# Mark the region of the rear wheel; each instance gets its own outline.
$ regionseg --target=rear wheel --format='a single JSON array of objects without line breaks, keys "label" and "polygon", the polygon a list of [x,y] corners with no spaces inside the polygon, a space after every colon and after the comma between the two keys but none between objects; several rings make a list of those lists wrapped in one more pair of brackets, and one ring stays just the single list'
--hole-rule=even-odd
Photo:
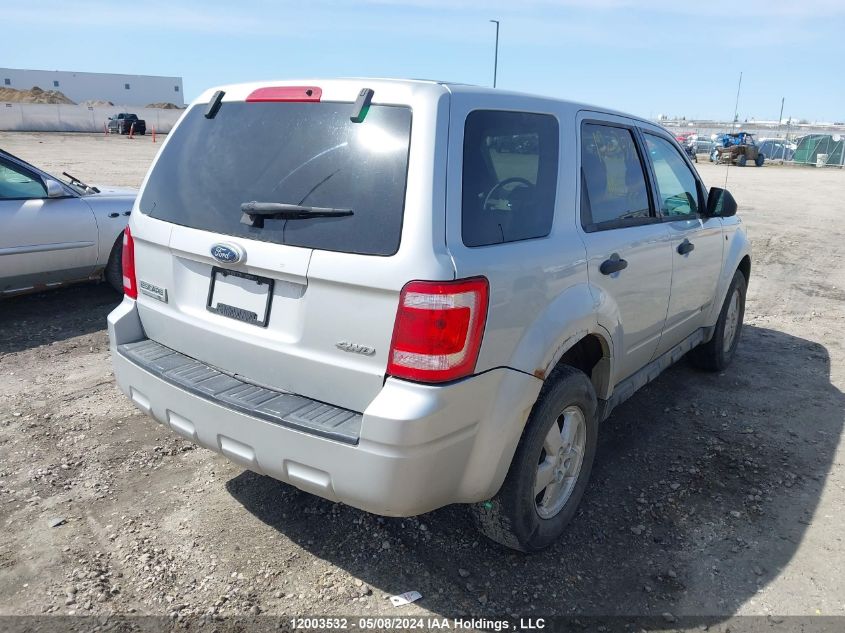
[{"label": "rear wheel", "polygon": [[123,294],[122,250],[123,242],[123,233],[121,232],[113,246],[104,272],[104,276],[106,280],[118,293]]},{"label": "rear wheel", "polygon": [[720,371],[726,368],[733,358],[740,337],[744,316],[747,283],[744,275],[741,271],[737,270],[730,286],[711,340],[697,347],[690,352],[689,356],[694,365],[702,369],[713,371]]},{"label": "rear wheel", "polygon": [[745,154],[740,154],[738,157],[736,162],[738,166],[743,167],[745,166],[747,162],[747,158]]},{"label": "rear wheel", "polygon": [[561,367],[551,376],[533,409],[516,451],[507,476],[498,494],[492,500],[471,506],[479,529],[491,539],[510,548],[528,552],[541,550],[557,540],[574,515],[588,483],[597,444],[596,394],[588,377],[582,372],[570,367]]}]

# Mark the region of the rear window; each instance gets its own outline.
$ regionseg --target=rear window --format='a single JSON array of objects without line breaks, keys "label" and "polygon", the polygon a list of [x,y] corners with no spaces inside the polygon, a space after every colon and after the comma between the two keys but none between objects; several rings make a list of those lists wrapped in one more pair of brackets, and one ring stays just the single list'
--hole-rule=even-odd
[{"label": "rear window", "polygon": [[652,216],[644,168],[631,130],[623,127],[588,123],[583,123],[581,137],[581,157],[582,201],[581,206],[582,226],[589,232],[646,222]]},{"label": "rear window", "polygon": [[[392,255],[398,250],[403,217],[411,123],[410,107],[372,105],[362,123],[351,123],[352,103],[264,103],[224,102],[213,119],[205,119],[203,104],[189,109],[163,150],[144,189],[140,204],[141,211],[161,220],[226,235],[316,249],[373,255]],[[318,207],[352,209],[354,215],[305,219],[266,219],[262,229],[242,223],[241,203],[252,201],[281,203]]]}]

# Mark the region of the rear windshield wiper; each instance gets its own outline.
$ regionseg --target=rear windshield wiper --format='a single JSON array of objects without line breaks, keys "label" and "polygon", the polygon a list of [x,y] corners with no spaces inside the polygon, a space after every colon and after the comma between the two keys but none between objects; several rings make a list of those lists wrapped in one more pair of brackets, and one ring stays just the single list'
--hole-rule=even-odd
[{"label": "rear windshield wiper", "polygon": [[340,217],[353,215],[352,209],[304,206],[296,204],[250,201],[241,204],[242,217],[241,223],[258,228],[264,228],[264,219],[308,219],[322,217]]},{"label": "rear windshield wiper", "polygon": [[66,172],[62,172],[62,175],[66,176],[69,180],[71,184],[75,184],[81,187],[87,191],[89,190],[95,193],[100,193],[100,190],[95,187],[88,185],[77,178],[73,176]]}]

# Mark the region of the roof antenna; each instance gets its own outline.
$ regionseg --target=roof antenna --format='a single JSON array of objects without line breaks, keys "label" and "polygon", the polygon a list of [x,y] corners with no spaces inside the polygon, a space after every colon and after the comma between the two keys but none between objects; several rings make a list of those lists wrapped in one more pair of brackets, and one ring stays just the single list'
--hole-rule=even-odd
[{"label": "roof antenna", "polygon": [[213,119],[216,115],[221,105],[223,96],[225,95],[225,91],[219,90],[214,93],[208,104],[206,111],[204,115],[206,119]]}]

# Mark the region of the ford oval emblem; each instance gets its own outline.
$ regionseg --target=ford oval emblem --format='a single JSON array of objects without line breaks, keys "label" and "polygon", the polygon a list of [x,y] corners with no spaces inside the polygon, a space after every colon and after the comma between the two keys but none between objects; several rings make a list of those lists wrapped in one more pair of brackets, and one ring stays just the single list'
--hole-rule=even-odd
[{"label": "ford oval emblem", "polygon": [[219,262],[227,264],[233,264],[243,261],[245,257],[245,253],[242,248],[234,244],[228,243],[216,243],[211,246],[210,253]]}]

